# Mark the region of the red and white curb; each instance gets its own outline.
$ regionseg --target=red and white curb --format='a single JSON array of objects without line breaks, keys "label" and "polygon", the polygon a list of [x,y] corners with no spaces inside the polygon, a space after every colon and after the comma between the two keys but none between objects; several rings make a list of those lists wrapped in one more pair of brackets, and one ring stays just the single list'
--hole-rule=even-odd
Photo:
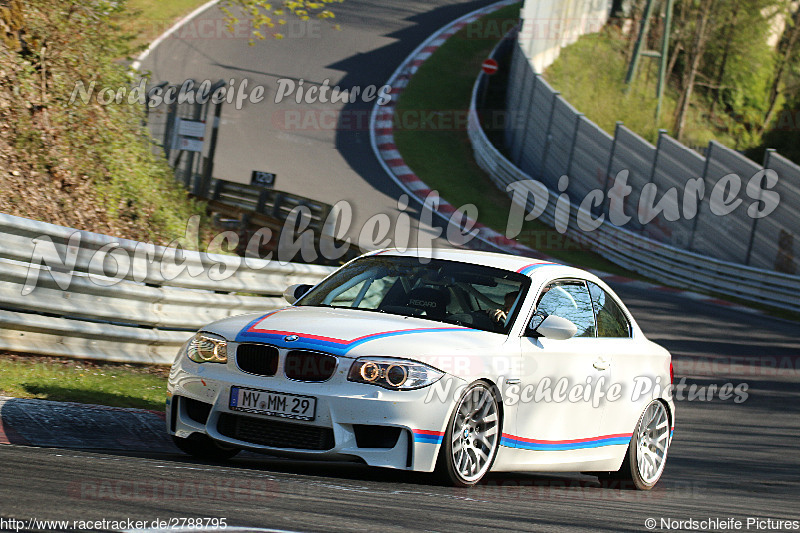
[{"label": "red and white curb", "polygon": [[[464,27],[484,16],[510,5],[514,4],[517,0],[505,0],[472,12],[438,30],[413,51],[394,72],[386,84],[391,87],[392,100],[382,106],[377,105],[373,108],[370,126],[370,133],[373,150],[389,176],[411,197],[423,203],[433,191],[407,166],[398,150],[394,140],[393,127],[393,117],[397,102],[411,79],[421,65],[445,42]],[[545,255],[517,242],[482,224],[465,217],[461,220],[476,230],[478,238],[498,249],[509,253],[542,259],[551,259]],[[447,221],[458,209],[440,197],[437,213]]]},{"label": "red and white curb", "polygon": [[[433,34],[415,49],[398,67],[386,83],[390,87],[391,101],[383,105],[375,105],[371,113],[370,138],[373,151],[389,177],[412,198],[423,204],[434,191],[418,177],[406,163],[397,148],[394,137],[393,120],[397,102],[413,76],[424,62],[450,38],[467,25],[486,15],[513,4],[517,0],[504,0],[470,13],[448,24]],[[675,294],[692,300],[720,306],[739,311],[760,314],[764,312],[710,296],[694,292],[632,279],[599,271],[591,271],[608,283],[623,284],[629,287]],[[477,230],[477,238],[503,252],[556,262],[561,262],[512,239],[476,221],[463,217],[461,221]],[[457,209],[440,197],[437,214],[448,222]]]}]

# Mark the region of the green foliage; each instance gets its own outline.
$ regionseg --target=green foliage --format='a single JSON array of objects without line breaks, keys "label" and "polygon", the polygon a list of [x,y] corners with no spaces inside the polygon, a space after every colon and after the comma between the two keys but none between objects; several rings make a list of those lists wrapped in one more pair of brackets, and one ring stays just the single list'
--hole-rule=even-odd
[{"label": "green foliage", "polygon": [[27,0],[23,13],[24,47],[19,51],[0,46],[0,60],[12,70],[2,88],[10,101],[7,115],[15,148],[34,170],[51,176],[53,180],[80,186],[84,182],[90,182],[96,194],[96,206],[108,215],[113,230],[128,237],[167,242],[183,233],[188,217],[205,211],[202,204],[190,200],[162,157],[153,155],[151,138],[144,124],[144,105],[126,100],[102,106],[94,97],[86,104],[77,98],[70,102],[77,83],[81,82],[87,87],[95,81],[96,90],[130,88],[133,80],[118,59],[128,54],[130,37],[120,31],[120,22],[125,20],[126,1]]},{"label": "green foliage", "polygon": [[769,94],[776,55],[774,50],[768,46],[767,41],[774,22],[774,14],[780,11],[775,0],[754,0],[732,1],[720,1],[718,17],[721,21],[712,34],[702,67],[703,79],[709,82],[700,88],[709,100],[715,99],[722,106],[724,127],[737,141],[736,146],[751,146],[759,143],[762,119],[768,108]]},{"label": "green foliage", "polygon": [[20,35],[19,33],[22,28],[23,22],[23,6],[21,0],[0,0],[0,37],[5,46],[13,50],[18,50],[21,48]]},{"label": "green foliage", "polygon": [[765,149],[774,148],[777,152],[800,165],[800,93],[795,93],[794,98],[787,100],[777,113],[764,136],[762,144],[747,154],[758,162],[763,159]]},{"label": "green foliage", "polygon": [[675,106],[675,99],[670,95],[666,96],[659,126],[654,123],[656,104],[655,84],[657,75],[654,62],[646,59],[641,60],[637,81],[628,92],[624,83],[627,67],[624,51],[625,43],[614,29],[610,28],[600,33],[585,35],[575,43],[562,49],[560,56],[545,72],[545,77],[552,86],[561,93],[570,104],[607,132],[613,133],[617,121],[622,120],[626,126],[651,141],[656,140],[659,127],[665,128]]},{"label": "green foliage", "polygon": [[[574,107],[607,132],[613,133],[616,121],[621,121],[628,127],[651,142],[656,142],[659,128],[670,130],[679,94],[676,84],[669,84],[665,90],[661,117],[658,126],[654,120],[656,101],[657,61],[646,58],[641,59],[640,70],[633,85],[629,88],[623,83],[628,62],[624,52],[625,42],[615,29],[608,27],[603,32],[583,36],[574,44],[562,49],[560,56],[545,72],[545,77]],[[712,107],[715,91],[708,87],[719,63],[707,63],[699,90],[695,95],[687,119],[684,141],[687,145],[696,147],[705,146],[711,139],[742,151],[760,144],[758,130],[766,104],[774,53],[764,42],[751,46],[747,52],[737,49],[730,56],[722,83],[725,88],[720,94],[720,101],[713,113]]]}]

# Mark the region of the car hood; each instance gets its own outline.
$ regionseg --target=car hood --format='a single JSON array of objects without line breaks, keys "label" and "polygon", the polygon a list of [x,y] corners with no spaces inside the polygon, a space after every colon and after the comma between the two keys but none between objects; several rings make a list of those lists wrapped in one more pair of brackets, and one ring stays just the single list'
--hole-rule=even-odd
[{"label": "car hood", "polygon": [[[450,365],[474,365],[474,357],[482,358],[500,352],[508,336],[460,326],[422,319],[354,309],[339,309],[304,306],[294,306],[264,314],[241,315],[216,322],[203,329],[237,342],[260,342],[286,348],[314,350],[352,358],[368,355],[407,358],[425,362],[446,371]],[[446,360],[454,357],[465,358],[460,363]]]}]

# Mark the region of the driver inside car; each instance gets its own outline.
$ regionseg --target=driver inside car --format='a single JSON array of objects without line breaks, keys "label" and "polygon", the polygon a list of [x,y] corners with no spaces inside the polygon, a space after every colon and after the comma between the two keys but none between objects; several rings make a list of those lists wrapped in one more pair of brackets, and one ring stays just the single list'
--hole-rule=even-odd
[{"label": "driver inside car", "polygon": [[494,309],[488,311],[489,315],[497,325],[503,326],[517,298],[519,291],[511,291],[504,296],[504,305],[502,309]]}]

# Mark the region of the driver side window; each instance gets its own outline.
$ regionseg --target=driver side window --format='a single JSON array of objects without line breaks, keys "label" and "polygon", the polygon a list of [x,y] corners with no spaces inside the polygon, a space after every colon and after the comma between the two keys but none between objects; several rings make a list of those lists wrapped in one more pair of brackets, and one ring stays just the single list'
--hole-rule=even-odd
[{"label": "driver side window", "polygon": [[595,337],[595,319],[591,300],[585,283],[578,281],[556,281],[547,285],[543,291],[536,309],[536,314],[543,313],[547,316],[556,315],[571,321],[576,325],[577,329],[576,337]]}]

